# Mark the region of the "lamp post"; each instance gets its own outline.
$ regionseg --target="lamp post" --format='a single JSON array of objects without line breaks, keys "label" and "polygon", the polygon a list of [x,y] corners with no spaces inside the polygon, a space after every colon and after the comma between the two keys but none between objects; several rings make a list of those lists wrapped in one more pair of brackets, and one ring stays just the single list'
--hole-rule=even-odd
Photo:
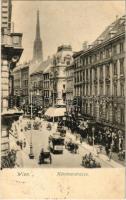
[{"label": "lamp post", "polygon": [[34,159],[33,149],[32,140],[32,127],[33,129],[32,122],[32,90],[31,93],[31,129],[30,142],[30,150],[29,157],[30,159]]},{"label": "lamp post", "polygon": [[93,139],[93,152],[94,150],[94,137],[95,127],[93,125],[92,129]]}]

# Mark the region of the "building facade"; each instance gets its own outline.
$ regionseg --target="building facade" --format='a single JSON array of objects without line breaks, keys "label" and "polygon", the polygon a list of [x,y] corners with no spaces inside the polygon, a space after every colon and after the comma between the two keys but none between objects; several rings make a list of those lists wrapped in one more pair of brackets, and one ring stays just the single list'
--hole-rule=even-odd
[{"label": "building facade", "polygon": [[74,95],[77,96],[82,97],[82,104],[81,113],[92,117],[99,121],[104,123],[124,130],[125,116],[125,99],[124,95],[125,81],[125,54],[125,18],[124,16],[118,19],[109,26],[107,28],[97,39],[93,44],[89,46],[87,50],[81,51],[74,55],[75,68],[74,73]]},{"label": "building facade", "polygon": [[[1,152],[2,158],[6,157],[10,149],[9,140],[9,130],[14,120],[17,120],[18,118],[22,113],[16,109],[14,108],[15,104],[14,95],[14,91],[13,87],[14,83],[13,70],[16,66],[17,62],[18,62],[23,51],[22,44],[22,35],[21,33],[17,33],[11,32],[11,17],[12,5],[10,0],[2,0],[2,25],[1,30],[2,28],[1,35]],[[3,164],[3,159],[2,162]]]},{"label": "building facade", "polygon": [[21,108],[25,105],[26,107],[29,103],[29,63],[24,63],[19,65],[15,68],[13,73],[14,77],[14,94],[16,103],[16,107],[20,107]]},{"label": "building facade", "polygon": [[63,101],[65,102],[66,100],[66,67],[71,64],[72,60],[73,60],[72,55],[73,55],[72,48],[70,45],[63,45],[58,47],[57,52],[54,57],[53,59],[53,63],[51,69],[51,75],[50,79],[51,87],[51,91],[53,98],[55,95],[56,102]]}]

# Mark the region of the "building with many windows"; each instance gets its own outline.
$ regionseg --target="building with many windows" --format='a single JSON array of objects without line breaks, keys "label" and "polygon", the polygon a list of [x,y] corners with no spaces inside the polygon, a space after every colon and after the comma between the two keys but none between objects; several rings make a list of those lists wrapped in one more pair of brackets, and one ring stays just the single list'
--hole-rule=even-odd
[{"label": "building with many windows", "polygon": [[14,70],[13,75],[14,73],[14,94],[17,108],[18,107],[22,107],[23,105],[27,106],[29,103],[29,63],[23,63],[25,64],[21,64],[17,66]]},{"label": "building with many windows", "polygon": [[20,58],[23,51],[22,44],[22,33],[14,33],[11,29],[11,19],[12,5],[11,0],[2,0],[2,8],[1,13],[2,11],[1,18],[2,16],[1,33],[1,147],[2,165],[6,164],[4,162],[7,158],[10,147],[9,137],[10,137],[9,133],[9,129],[10,129],[14,120],[18,120],[19,117],[22,113],[14,107],[15,103],[14,96],[14,91],[13,87],[14,83],[13,70],[16,66],[16,65]]},{"label": "building with many windows", "polygon": [[88,116],[95,118],[97,121],[124,130],[125,116],[125,99],[124,95],[125,81],[125,59],[124,61],[125,53],[125,16],[115,20],[110,26],[109,25],[106,29],[97,39],[96,41],[85,50],[78,52],[74,55],[74,61],[75,65],[74,72],[74,95],[82,98],[82,102],[81,113]]}]

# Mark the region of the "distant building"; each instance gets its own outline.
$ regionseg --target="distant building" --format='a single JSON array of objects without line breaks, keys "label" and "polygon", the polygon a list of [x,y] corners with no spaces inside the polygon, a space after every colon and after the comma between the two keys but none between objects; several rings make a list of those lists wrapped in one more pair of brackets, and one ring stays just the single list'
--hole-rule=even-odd
[{"label": "distant building", "polygon": [[23,107],[23,105],[27,106],[29,103],[29,63],[23,63],[25,64],[21,64],[17,66],[14,70],[13,75],[14,73],[14,94],[17,108],[18,107]]},{"label": "distant building", "polygon": [[37,106],[44,106],[45,102],[44,104],[45,99],[44,98],[48,97],[48,92],[47,87],[49,90],[48,80],[49,82],[49,74],[45,72],[44,76],[43,73],[49,66],[51,61],[50,58],[48,59],[47,60],[40,63],[38,65],[35,70],[34,69],[30,75],[30,86],[32,90],[33,94],[33,104]]},{"label": "distant building", "polygon": [[72,55],[73,55],[72,48],[70,45],[63,45],[58,47],[57,52],[54,57],[53,60],[53,64],[51,68],[51,75],[50,79],[51,89],[52,96],[55,96],[56,103],[61,102],[59,101],[64,101],[65,103],[66,97],[66,67],[71,64],[72,60],[73,60]]},{"label": "distant building", "polygon": [[97,39],[92,45],[88,46],[88,49],[79,52],[74,55],[74,91],[75,97],[80,97],[82,101],[81,113],[88,116],[95,118],[97,122],[101,122],[109,126],[124,130],[125,118],[125,99],[124,95],[125,81],[125,25],[125,15],[115,21],[109,26],[106,29]]}]

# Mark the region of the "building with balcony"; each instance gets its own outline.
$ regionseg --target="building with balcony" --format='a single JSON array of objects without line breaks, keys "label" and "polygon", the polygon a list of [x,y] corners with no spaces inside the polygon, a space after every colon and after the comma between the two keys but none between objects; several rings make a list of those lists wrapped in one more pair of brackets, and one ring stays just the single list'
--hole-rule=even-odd
[{"label": "building with balcony", "polygon": [[[7,154],[10,148],[9,141],[9,130],[14,120],[15,120],[19,119],[17,118],[23,113],[15,108],[14,109],[15,104],[14,93],[14,87],[13,89],[14,83],[13,70],[16,66],[16,65],[20,58],[23,51],[22,44],[21,45],[22,39],[22,33],[17,33],[11,32],[11,17],[12,5],[10,0],[2,0],[2,25],[1,30],[2,28],[1,35],[1,152],[2,158],[7,156]],[[3,15],[6,14],[6,17]]]},{"label": "building with balcony", "polygon": [[72,56],[73,55],[72,48],[70,45],[62,45],[58,47],[57,52],[54,56],[53,59],[53,63],[51,69],[51,74],[50,78],[51,90],[52,95],[57,103],[61,101],[65,102],[66,100],[66,67],[71,64],[73,59]]},{"label": "building with balcony", "polygon": [[86,50],[78,52],[74,55],[74,61],[75,65],[74,72],[74,88],[75,96],[82,96],[82,104],[81,113],[88,116],[95,118],[99,122],[113,126],[122,130],[124,130],[125,116],[125,99],[124,95],[125,81],[125,37],[125,16],[121,17],[108,26],[106,29]]}]

